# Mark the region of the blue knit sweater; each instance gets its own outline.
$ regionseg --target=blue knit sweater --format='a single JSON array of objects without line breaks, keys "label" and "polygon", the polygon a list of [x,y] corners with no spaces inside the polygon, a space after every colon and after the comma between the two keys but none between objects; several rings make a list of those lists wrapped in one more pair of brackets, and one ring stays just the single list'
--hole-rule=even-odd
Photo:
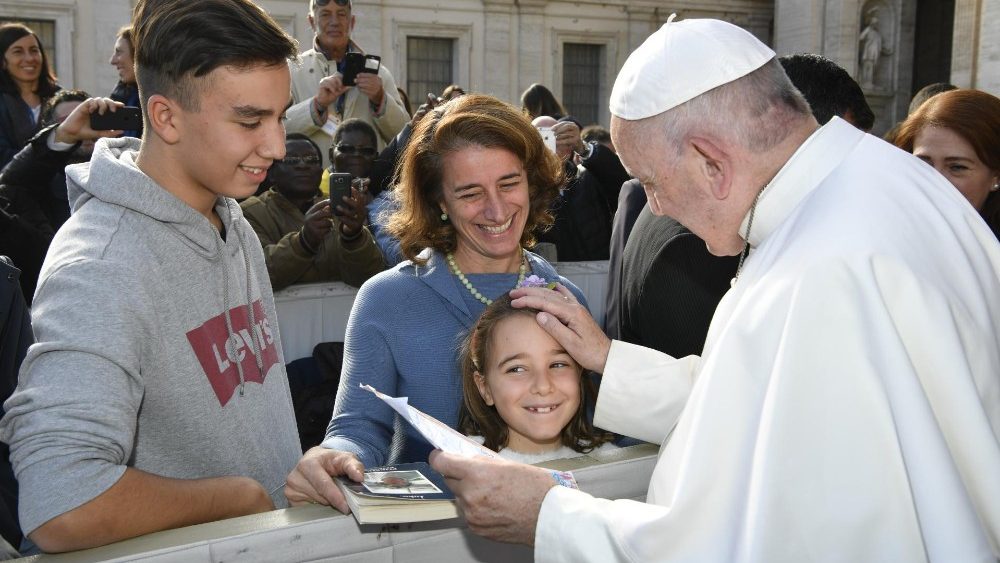
[{"label": "blue knit sweater", "polygon": [[[426,460],[432,448],[385,404],[358,385],[367,384],[388,395],[409,397],[409,404],[455,428],[461,402],[461,380],[457,354],[460,343],[485,306],[468,298],[469,293],[449,270],[443,254],[434,253],[423,268],[406,261],[369,279],[359,291],[347,325],[343,368],[334,411],[323,446],[355,453],[366,467]],[[469,278],[484,295],[494,298],[511,289],[516,279],[514,274],[486,274]],[[551,280],[557,278],[573,292],[581,303],[587,305],[582,291],[556,273],[552,265],[533,253],[526,252],[532,274]],[[487,282],[494,275],[497,283]]]}]

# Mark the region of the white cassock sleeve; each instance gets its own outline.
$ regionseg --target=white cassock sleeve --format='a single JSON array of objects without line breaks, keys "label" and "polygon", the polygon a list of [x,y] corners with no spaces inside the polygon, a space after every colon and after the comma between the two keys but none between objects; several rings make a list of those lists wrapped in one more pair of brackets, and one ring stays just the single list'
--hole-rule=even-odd
[{"label": "white cassock sleeve", "polygon": [[[1000,526],[1000,444],[997,440],[997,352],[975,335],[997,332],[987,315],[964,307],[895,260],[875,257],[864,263],[827,263],[805,271],[773,269],[719,306],[691,394],[671,438],[661,449],[646,502],[596,499],[583,492],[554,486],[543,501],[536,530],[535,561],[729,561],[761,563],[793,561],[996,561]],[[677,384],[674,373],[661,373],[663,390],[645,369],[623,374],[609,369],[601,391],[600,414],[615,409],[614,427],[654,441],[668,433],[670,407],[665,398]]]},{"label": "white cassock sleeve", "polygon": [[678,360],[653,349],[613,340],[596,406],[594,425],[600,428],[660,445],[673,428],[690,393],[694,377],[700,358],[692,355]]}]

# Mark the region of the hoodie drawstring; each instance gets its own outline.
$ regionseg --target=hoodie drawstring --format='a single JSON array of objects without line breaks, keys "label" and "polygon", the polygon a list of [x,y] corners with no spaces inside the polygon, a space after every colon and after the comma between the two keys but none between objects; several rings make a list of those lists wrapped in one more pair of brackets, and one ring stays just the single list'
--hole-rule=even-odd
[{"label": "hoodie drawstring", "polygon": [[246,289],[248,313],[251,329],[251,342],[261,382],[264,378],[262,355],[260,349],[260,343],[263,339],[263,331],[258,327],[252,299],[252,286],[253,274],[251,262],[247,252],[242,228],[237,227],[234,221],[233,229],[236,233],[242,256],[243,254],[246,276]]},{"label": "hoodie drawstring", "polygon": [[[252,267],[241,229],[232,221],[231,226],[231,232],[235,232],[240,251],[243,256],[246,275],[246,305],[250,327],[251,345],[258,371],[262,382],[264,378],[263,367],[259,342],[263,335],[257,325],[252,298]],[[227,355],[234,335],[230,311],[230,297],[229,292],[230,284],[228,263],[225,258],[225,249],[222,248],[224,265],[223,270],[224,292],[224,314],[228,336],[226,345]],[[241,364],[233,349],[233,357],[239,377],[239,396],[245,396],[245,375]],[[222,245],[221,236],[216,239],[218,245]]]}]

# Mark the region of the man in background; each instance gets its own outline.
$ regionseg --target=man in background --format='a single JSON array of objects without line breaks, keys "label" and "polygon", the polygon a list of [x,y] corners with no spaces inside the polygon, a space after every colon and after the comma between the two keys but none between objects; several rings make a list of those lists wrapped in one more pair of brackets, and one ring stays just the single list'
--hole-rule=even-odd
[{"label": "man in background", "polygon": [[358,287],[369,278],[384,269],[383,257],[364,223],[367,215],[365,204],[357,193],[335,204],[341,210],[335,211],[328,198],[320,198],[319,182],[323,171],[318,147],[306,136],[293,132],[287,136],[285,144],[286,156],[280,161],[276,161],[267,174],[272,187],[263,194],[249,198],[241,203],[246,218],[260,239],[273,289],[281,289],[295,283],[339,281]]},{"label": "man in background", "polygon": [[301,54],[298,63],[291,63],[293,106],[287,110],[286,131],[304,133],[318,145],[323,156],[323,167],[329,167],[328,152],[338,125],[347,119],[356,118],[366,121],[378,131],[380,148],[393,139],[410,119],[400,99],[394,79],[386,66],[380,64],[377,73],[358,73],[355,86],[344,85],[345,57],[348,53],[365,53],[350,37],[356,22],[350,0],[310,0],[308,20],[315,33],[312,48]]}]

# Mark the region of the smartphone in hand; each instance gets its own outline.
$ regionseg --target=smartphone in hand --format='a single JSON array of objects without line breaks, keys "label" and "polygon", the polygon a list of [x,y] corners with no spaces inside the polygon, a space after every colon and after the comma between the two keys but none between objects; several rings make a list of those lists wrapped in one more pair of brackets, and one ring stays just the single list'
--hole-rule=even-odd
[{"label": "smartphone in hand", "polygon": [[370,73],[377,74],[380,67],[380,57],[375,55],[365,55],[361,53],[353,52],[345,54],[345,67],[342,78],[342,84],[346,86],[352,86],[356,85],[356,78],[359,73]]},{"label": "smartphone in hand", "polygon": [[113,112],[109,110],[102,114],[94,112],[90,114],[90,125],[93,130],[98,131],[121,130],[138,130],[142,128],[142,113],[141,109],[137,107],[126,106],[117,108],[117,110]]},{"label": "smartphone in hand", "polygon": [[351,190],[352,178],[351,173],[331,172],[329,178],[330,207],[334,214],[338,214],[337,209],[338,205],[344,206],[343,196],[350,197],[352,194]]},{"label": "smartphone in hand", "polygon": [[557,151],[556,150],[556,135],[554,130],[550,127],[536,127],[540,134],[546,147],[553,152]]}]

